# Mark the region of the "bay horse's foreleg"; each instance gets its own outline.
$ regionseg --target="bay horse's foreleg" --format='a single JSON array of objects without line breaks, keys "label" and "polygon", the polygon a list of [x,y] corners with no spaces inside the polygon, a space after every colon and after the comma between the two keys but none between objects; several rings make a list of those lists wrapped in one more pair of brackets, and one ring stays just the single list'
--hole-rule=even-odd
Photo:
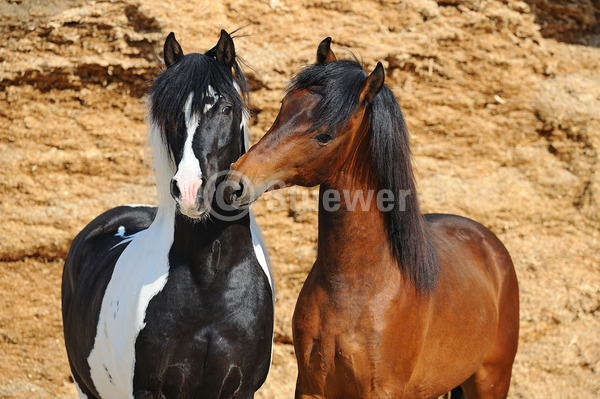
[{"label": "bay horse's foreleg", "polygon": [[482,365],[477,372],[462,385],[464,391],[467,399],[503,399],[507,397],[510,384],[510,379],[511,373],[498,367],[498,365],[489,364],[487,365]]},{"label": "bay horse's foreleg", "polygon": [[513,361],[516,352],[517,338],[511,339],[510,335],[500,333],[490,353],[484,362],[476,372],[466,382],[461,385],[467,399],[503,399],[507,397],[510,385]]},{"label": "bay horse's foreleg", "polygon": [[325,399],[326,397],[323,388],[325,386],[325,382],[323,377],[320,373],[316,373],[306,376],[305,376],[303,371],[307,369],[299,368],[295,391],[295,399]]},{"label": "bay horse's foreleg", "polygon": [[[325,397],[324,393],[317,393],[313,390],[307,391],[308,390],[302,388],[301,384],[299,383],[300,379],[299,377],[298,380],[295,391],[295,399],[325,399]],[[307,392],[312,392],[310,393]]]},{"label": "bay horse's foreleg", "polygon": [[469,378],[466,382],[461,385],[467,399],[504,399],[507,397],[510,385],[512,369],[512,358],[509,362],[504,358],[497,358],[495,359],[489,359],[481,365],[474,375]]}]

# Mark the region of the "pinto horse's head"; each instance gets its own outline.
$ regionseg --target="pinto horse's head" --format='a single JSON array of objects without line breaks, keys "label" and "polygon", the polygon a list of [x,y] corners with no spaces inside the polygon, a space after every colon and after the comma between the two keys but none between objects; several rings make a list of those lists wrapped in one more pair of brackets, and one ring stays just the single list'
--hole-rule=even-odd
[{"label": "pinto horse's head", "polygon": [[352,155],[352,150],[362,140],[367,139],[364,134],[368,128],[368,106],[384,85],[384,71],[380,63],[368,77],[360,65],[352,61],[338,61],[330,48],[331,38],[326,38],[318,47],[316,64],[308,67],[293,79],[289,89],[282,102],[280,111],[273,125],[260,141],[232,166],[226,185],[225,200],[234,206],[242,208],[251,203],[267,190],[293,185],[314,186],[328,181]]},{"label": "pinto horse's head", "polygon": [[244,128],[248,118],[244,100],[247,95],[247,86],[240,68],[236,61],[234,43],[229,34],[223,30],[216,46],[204,54],[192,53],[185,56],[173,33],[168,35],[164,45],[164,60],[166,68],[157,78],[151,89],[150,100],[151,142],[155,157],[155,168],[157,172],[157,184],[160,197],[171,197],[182,214],[194,219],[203,219],[208,217],[212,208],[217,185],[224,179],[226,170],[245,150]]}]

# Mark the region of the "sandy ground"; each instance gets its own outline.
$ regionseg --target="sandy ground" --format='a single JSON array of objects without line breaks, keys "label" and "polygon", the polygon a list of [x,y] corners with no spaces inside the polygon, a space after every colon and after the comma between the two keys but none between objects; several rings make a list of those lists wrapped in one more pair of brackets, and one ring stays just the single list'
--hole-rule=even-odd
[{"label": "sandy ground", "polygon": [[[174,30],[185,52],[203,51],[215,44],[220,30],[242,28],[235,43],[252,84],[252,142],[256,142],[273,122],[287,81],[304,65],[313,61],[318,43],[330,35],[338,58],[358,57],[369,71],[381,60],[386,70],[386,82],[398,96],[410,130],[423,210],[462,214],[489,226],[505,243],[514,259],[521,285],[521,334],[510,398],[600,398],[600,57],[600,5],[592,0],[566,2],[497,0],[317,1],[301,0],[176,2],[172,0],[151,1],[7,0],[0,2],[0,306],[0,399],[77,398],[64,351],[60,311],[60,283],[63,261],[73,236],[98,213],[123,203],[155,203],[154,184],[148,164],[144,99],[149,84],[160,69],[159,59],[166,34]],[[296,372],[291,339],[291,316],[297,294],[316,256],[316,188],[287,190],[283,204],[269,193],[254,206],[274,263],[276,294],[276,317],[273,368],[258,398],[290,398],[293,394]]]}]

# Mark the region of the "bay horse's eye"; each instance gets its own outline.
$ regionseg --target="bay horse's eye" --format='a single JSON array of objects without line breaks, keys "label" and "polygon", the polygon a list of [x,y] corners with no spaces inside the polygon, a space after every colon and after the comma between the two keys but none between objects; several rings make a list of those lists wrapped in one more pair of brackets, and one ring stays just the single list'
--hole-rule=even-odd
[{"label": "bay horse's eye", "polygon": [[333,140],[333,138],[330,134],[326,133],[319,133],[315,138],[318,142],[320,144],[326,144]]},{"label": "bay horse's eye", "polygon": [[232,106],[227,105],[223,107],[222,112],[223,114],[228,115],[230,114],[232,110]]}]

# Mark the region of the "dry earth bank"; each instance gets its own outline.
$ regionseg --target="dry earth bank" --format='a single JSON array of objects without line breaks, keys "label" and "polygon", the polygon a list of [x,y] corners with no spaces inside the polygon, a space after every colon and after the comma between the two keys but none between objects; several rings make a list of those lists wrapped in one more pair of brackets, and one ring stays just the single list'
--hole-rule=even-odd
[{"label": "dry earth bank", "polygon": [[[0,180],[0,399],[76,398],[64,351],[60,314],[60,280],[63,259],[75,234],[98,213],[122,203],[155,203],[153,179],[148,167],[144,97],[152,77],[161,70],[158,56],[167,33],[174,30],[185,51],[203,51],[216,42],[219,30],[244,27],[235,42],[253,86],[252,142],[256,142],[273,122],[287,81],[304,65],[313,61],[317,44],[326,36],[332,36],[337,57],[358,57],[369,71],[379,60],[385,64],[387,82],[397,95],[410,128],[421,201],[425,211],[456,213],[478,220],[498,234],[512,253],[521,283],[521,335],[510,398],[600,398],[600,117],[600,5],[593,1],[508,0],[302,1],[291,0],[198,2],[155,1],[4,0],[0,6]],[[259,398],[292,398],[296,370],[291,343],[291,316],[297,294],[316,255],[316,189],[295,189],[284,192],[285,205],[280,207],[274,192],[253,206],[267,239],[274,266],[277,302],[273,367]]]}]

